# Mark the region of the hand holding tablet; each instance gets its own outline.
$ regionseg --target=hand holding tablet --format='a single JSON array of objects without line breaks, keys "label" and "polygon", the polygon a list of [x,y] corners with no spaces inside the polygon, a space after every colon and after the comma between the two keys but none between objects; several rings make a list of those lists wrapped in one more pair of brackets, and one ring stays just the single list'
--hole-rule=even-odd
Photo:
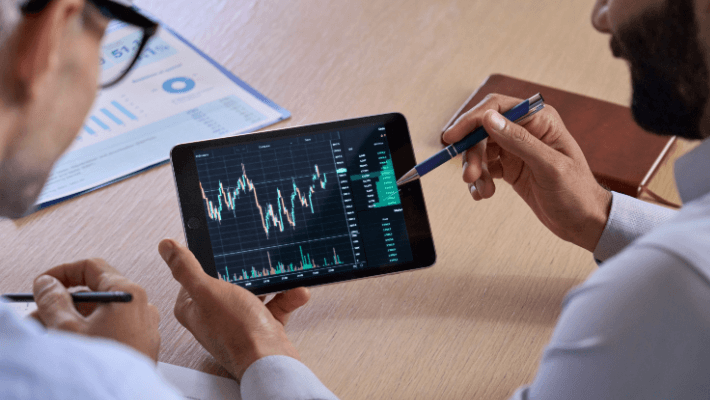
[{"label": "hand holding tablet", "polygon": [[241,286],[257,294],[281,291],[300,286],[311,286],[398,272],[431,266],[436,258],[420,184],[416,181],[397,190],[396,179],[414,166],[415,161],[406,122],[401,114],[382,115],[179,145],[173,149],[171,155],[188,247],[209,275]]}]

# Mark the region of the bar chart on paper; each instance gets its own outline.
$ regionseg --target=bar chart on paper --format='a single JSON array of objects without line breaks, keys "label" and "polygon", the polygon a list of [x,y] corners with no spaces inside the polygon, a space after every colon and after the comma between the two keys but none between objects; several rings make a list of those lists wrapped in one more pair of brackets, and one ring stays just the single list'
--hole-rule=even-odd
[{"label": "bar chart on paper", "polygon": [[[139,121],[138,115],[143,114],[143,110],[124,97],[123,99],[111,101],[97,110],[94,114],[88,116],[83,127],[82,131],[76,138],[76,142],[80,143],[93,142],[106,138],[107,134],[111,136],[110,132],[130,128],[132,123]],[[74,149],[81,147],[75,145]]]}]

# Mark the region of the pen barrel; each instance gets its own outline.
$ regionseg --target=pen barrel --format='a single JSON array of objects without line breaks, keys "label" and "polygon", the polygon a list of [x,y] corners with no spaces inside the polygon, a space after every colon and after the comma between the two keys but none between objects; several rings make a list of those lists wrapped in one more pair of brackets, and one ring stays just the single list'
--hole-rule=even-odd
[{"label": "pen barrel", "polygon": [[132,294],[123,292],[78,292],[70,294],[74,303],[110,303],[115,302],[124,303],[132,301]]},{"label": "pen barrel", "polygon": [[464,151],[472,147],[489,136],[483,127],[479,127],[470,133],[461,140],[457,142],[452,145],[455,149],[457,154],[460,154]]},{"label": "pen barrel", "polygon": [[[489,136],[485,129],[481,126],[470,133],[461,140],[453,144],[457,154],[459,154],[471,148]],[[524,117],[530,110],[530,100],[526,100],[513,108],[502,114],[506,118],[511,121],[516,121]]]},{"label": "pen barrel", "polygon": [[4,294],[0,296],[1,297],[5,300],[7,301],[22,302],[33,302],[34,300],[33,295],[32,293],[26,294],[28,293],[16,293],[14,294]]},{"label": "pen barrel", "polygon": [[415,168],[420,177],[424,175],[453,158],[453,155],[449,151],[450,146],[435,154],[421,163],[416,166]]},{"label": "pen barrel", "polygon": [[[124,303],[132,301],[132,294],[125,292],[78,292],[70,294],[74,303],[111,303],[115,302]],[[17,293],[13,294],[2,294],[1,297],[8,301],[15,302],[34,302],[34,297],[32,293]]]}]

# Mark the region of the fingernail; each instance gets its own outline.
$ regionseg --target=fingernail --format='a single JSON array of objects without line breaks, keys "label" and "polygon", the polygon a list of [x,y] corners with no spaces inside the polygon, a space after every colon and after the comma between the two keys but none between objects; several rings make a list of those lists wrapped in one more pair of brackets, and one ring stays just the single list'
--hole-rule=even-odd
[{"label": "fingernail", "polygon": [[169,239],[163,241],[161,246],[159,247],[159,251],[163,259],[166,261],[171,257],[175,249],[175,245],[173,241]]},{"label": "fingernail", "polygon": [[469,184],[469,191],[472,196],[473,194],[476,190],[477,190],[474,184]]},{"label": "fingernail", "polygon": [[56,279],[50,276],[46,275],[40,275],[35,281],[35,283],[36,287],[41,288],[49,287],[56,283]]},{"label": "fingernail", "polygon": [[492,123],[493,128],[497,131],[499,132],[503,130],[505,128],[506,122],[503,116],[497,112],[493,111],[491,114],[490,119]]},{"label": "fingernail", "polygon": [[462,167],[462,169],[464,170],[464,174],[468,166],[468,163],[466,162],[465,161]]},{"label": "fingernail", "polygon": [[482,193],[482,190],[484,183],[482,179],[478,179],[475,183],[475,188],[476,186],[477,191],[479,191],[479,193]]}]

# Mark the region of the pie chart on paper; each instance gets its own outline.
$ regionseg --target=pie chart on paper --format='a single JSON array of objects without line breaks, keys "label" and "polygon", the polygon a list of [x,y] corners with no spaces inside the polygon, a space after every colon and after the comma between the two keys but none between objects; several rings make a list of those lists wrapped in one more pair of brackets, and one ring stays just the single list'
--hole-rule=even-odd
[{"label": "pie chart on paper", "polygon": [[183,77],[178,77],[167,80],[163,83],[162,87],[166,92],[171,93],[177,94],[189,92],[191,90],[195,87],[195,81],[189,78]]}]

